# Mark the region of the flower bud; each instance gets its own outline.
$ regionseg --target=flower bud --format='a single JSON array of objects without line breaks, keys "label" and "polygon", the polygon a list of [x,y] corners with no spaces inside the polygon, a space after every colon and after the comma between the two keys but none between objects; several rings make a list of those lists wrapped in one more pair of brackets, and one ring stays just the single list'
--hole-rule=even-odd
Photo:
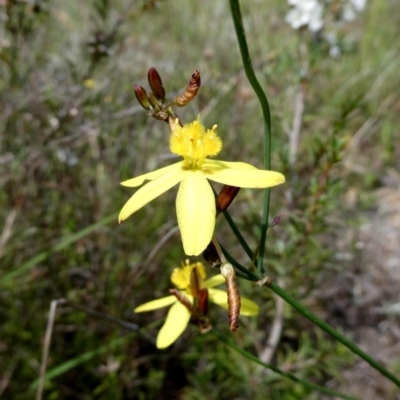
[{"label": "flower bud", "polygon": [[184,93],[182,95],[175,98],[174,102],[178,107],[182,107],[184,106],[196,96],[201,84],[200,72],[196,70],[192,76],[192,77],[185,89]]},{"label": "flower bud", "polygon": [[273,227],[279,224],[281,219],[281,218],[280,214],[279,216],[276,216],[271,223],[270,227],[272,228]]},{"label": "flower bud", "polygon": [[149,110],[151,109],[148,97],[145,89],[142,87],[138,85],[135,85],[135,89],[134,89],[136,97],[140,104],[144,109]]},{"label": "flower bud", "polygon": [[216,207],[217,213],[220,213],[226,210],[229,206],[236,196],[240,189],[239,187],[230,186],[228,185],[224,185],[217,197],[216,202]]},{"label": "flower bud", "polygon": [[155,95],[151,92],[148,95],[148,99],[150,103],[153,108],[154,109],[158,111],[162,109],[161,108]]},{"label": "flower bud", "polygon": [[197,302],[197,307],[200,313],[205,316],[208,315],[208,290],[206,289],[201,289],[199,292]]},{"label": "flower bud", "polygon": [[165,91],[161,78],[156,69],[152,67],[152,68],[149,69],[148,74],[148,78],[149,84],[153,93],[158,100],[164,100],[165,98]]},{"label": "flower bud", "polygon": [[190,287],[191,293],[194,298],[198,297],[200,290],[200,278],[196,267],[192,268],[190,276]]}]

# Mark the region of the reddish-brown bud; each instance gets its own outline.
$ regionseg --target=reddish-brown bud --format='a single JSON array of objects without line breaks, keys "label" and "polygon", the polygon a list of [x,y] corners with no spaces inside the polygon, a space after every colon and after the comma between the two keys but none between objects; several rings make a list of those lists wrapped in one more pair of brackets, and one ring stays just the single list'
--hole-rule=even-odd
[{"label": "reddish-brown bud", "polygon": [[216,205],[217,213],[220,213],[226,210],[232,202],[238,193],[240,189],[239,187],[230,186],[228,185],[224,185],[217,197],[216,201]]},{"label": "reddish-brown bud", "polygon": [[165,98],[165,90],[160,76],[157,70],[153,67],[149,69],[148,74],[148,81],[152,91],[157,99],[162,100],[166,99]]},{"label": "reddish-brown bud", "polygon": [[143,108],[147,110],[151,110],[151,109],[148,97],[145,89],[142,87],[138,85],[135,85],[135,89],[134,89],[136,97],[138,101]]},{"label": "reddish-brown bud", "polygon": [[148,99],[151,105],[155,110],[160,111],[161,109],[161,108],[155,95],[151,92],[148,95]]},{"label": "reddish-brown bud", "polygon": [[201,314],[205,316],[208,315],[208,290],[206,289],[201,289],[198,294],[197,305],[198,310]]},{"label": "reddish-brown bud", "polygon": [[178,107],[182,107],[184,106],[196,96],[201,84],[200,72],[196,70],[192,76],[192,77],[185,89],[184,93],[182,95],[175,98],[174,102]]},{"label": "reddish-brown bud", "polygon": [[192,268],[190,276],[190,287],[191,293],[193,297],[198,297],[200,290],[200,279],[199,274],[196,267],[195,267],[193,268]]},{"label": "reddish-brown bud", "polygon": [[281,216],[276,216],[271,223],[271,225],[269,226],[273,227],[279,224],[281,219]]}]

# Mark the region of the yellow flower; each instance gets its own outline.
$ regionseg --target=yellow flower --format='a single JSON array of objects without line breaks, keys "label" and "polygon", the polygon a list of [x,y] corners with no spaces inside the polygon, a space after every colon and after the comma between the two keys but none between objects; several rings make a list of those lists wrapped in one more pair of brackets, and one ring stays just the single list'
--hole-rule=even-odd
[{"label": "yellow flower", "polygon": [[[208,289],[209,300],[227,310],[228,309],[227,298],[227,293],[223,290],[212,288],[225,282],[225,278],[220,274],[206,280],[206,273],[203,264],[199,262],[192,264],[186,259],[186,264],[179,268],[175,268],[171,275],[171,281],[187,299],[192,305],[196,305],[197,292],[201,289]],[[136,313],[145,312],[154,310],[171,305],[166,320],[157,337],[156,345],[158,349],[166,348],[176,341],[178,337],[182,334],[189,322],[192,315],[186,306],[179,301],[176,296],[172,295],[139,305],[134,311]],[[251,300],[246,298],[241,298],[241,315],[250,316],[258,315],[259,309],[257,304]],[[196,269],[197,283],[194,287],[191,277],[193,269]]]},{"label": "yellow flower", "polygon": [[207,179],[223,184],[244,188],[266,188],[285,183],[285,177],[280,173],[273,171],[260,170],[249,164],[241,162],[231,162],[207,159],[207,157],[217,155],[222,147],[222,142],[216,132],[217,125],[206,131],[199,119],[181,127],[177,119],[171,126],[170,147],[171,152],[183,156],[184,160],[168,166],[123,182],[121,184],[128,187],[139,187],[147,180],[151,181],[137,191],[126,203],[119,214],[119,222],[125,220],[132,214],[151,201],[174,186],[180,183],[176,204],[177,219],[182,239],[184,250],[187,255],[200,255],[211,241],[215,225],[216,211],[215,198],[211,187]]}]

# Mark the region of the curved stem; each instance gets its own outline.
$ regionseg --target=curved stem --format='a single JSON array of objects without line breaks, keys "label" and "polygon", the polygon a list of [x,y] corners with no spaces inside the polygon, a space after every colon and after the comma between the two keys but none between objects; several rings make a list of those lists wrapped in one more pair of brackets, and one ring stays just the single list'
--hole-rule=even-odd
[{"label": "curved stem", "polygon": [[235,344],[231,341],[224,335],[214,329],[210,330],[216,337],[234,350],[250,360],[264,367],[273,371],[278,374],[287,378],[293,381],[301,384],[305,387],[309,389],[314,390],[344,399],[351,400],[360,400],[357,398],[352,396],[346,395],[341,393],[310,382],[299,378],[289,372],[283,371],[279,369],[268,363],[263,362],[253,355],[244,350]]},{"label": "curved stem", "polygon": [[372,357],[367,354],[351,341],[337,331],[331,326],[315,315],[278,285],[273,282],[269,287],[272,291],[282,298],[304,316],[323,330],[363,359],[383,375],[400,387],[400,379],[389,371]]},{"label": "curved stem", "polygon": [[[305,317],[317,326],[333,337],[333,338],[341,343],[368,363],[375,369],[394,383],[400,387],[400,379],[388,370],[381,364],[358,347],[358,346],[341,334],[331,326],[315,315],[277,284],[273,282],[272,283],[268,282],[265,286],[266,286],[283,299]],[[236,261],[229,253],[228,251],[221,246],[223,252],[230,263],[241,272],[246,275],[245,277],[241,276],[243,278],[252,281],[261,281],[264,277],[249,270]]]},{"label": "curved stem", "polygon": [[[251,61],[246,40],[244,28],[239,4],[239,0],[230,0],[230,4],[233,21],[237,37],[242,59],[245,72],[248,79],[260,102],[263,114],[264,124],[264,167],[266,170],[270,170],[271,148],[271,118],[269,104],[266,95],[256,77]],[[261,224],[261,229],[259,247],[259,253],[257,261],[257,269],[259,273],[263,273],[263,261],[266,244],[266,237],[268,226],[270,195],[270,189],[265,189],[263,207],[263,214]]]}]

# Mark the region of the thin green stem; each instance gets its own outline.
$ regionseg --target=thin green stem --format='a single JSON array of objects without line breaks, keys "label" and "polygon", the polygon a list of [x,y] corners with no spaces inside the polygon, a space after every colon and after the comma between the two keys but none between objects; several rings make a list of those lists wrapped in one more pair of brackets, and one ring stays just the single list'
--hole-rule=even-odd
[{"label": "thin green stem", "polygon": [[257,275],[236,261],[232,255],[220,244],[219,244],[226,258],[233,266],[247,276],[243,279],[246,279],[252,281],[257,281],[258,275]]},{"label": "thin green stem", "polygon": [[235,223],[227,210],[226,209],[223,213],[223,214],[230,227],[244,250],[252,262],[253,260],[254,262],[254,254],[245,240],[240,231],[237,227]]},{"label": "thin green stem", "polygon": [[[228,210],[225,210],[221,213],[223,214],[231,229],[233,233],[234,233],[240,244],[249,257],[252,262],[254,262],[254,254],[242,235],[240,231],[233,220]],[[214,191],[214,196],[217,197],[217,194],[214,188],[212,187],[213,193]]]},{"label": "thin green stem", "polygon": [[[400,379],[393,374],[377,361],[362,350],[355,344],[337,331],[331,326],[315,315],[278,285],[273,282],[271,284],[267,285],[271,290],[287,302],[301,314],[345,346],[364,360],[386,377],[400,387]],[[246,275],[245,279],[257,282],[262,280],[263,276],[262,276],[251,271],[236,261],[232,256],[222,245],[221,248],[227,259],[233,266]]]},{"label": "thin green stem", "polygon": [[217,338],[223,342],[228,346],[250,360],[264,367],[273,371],[278,374],[287,378],[293,381],[301,384],[305,387],[312,390],[316,390],[326,394],[349,400],[359,400],[358,398],[351,396],[346,395],[341,393],[310,382],[299,378],[289,372],[286,372],[279,369],[270,364],[263,362],[253,355],[244,350],[235,344],[224,335],[214,329],[210,330]]},{"label": "thin green stem", "polygon": [[278,285],[273,282],[269,287],[272,291],[282,298],[305,317],[352,351],[363,359],[383,375],[400,387],[400,379],[388,370],[382,365],[362,350],[351,341],[341,334],[328,324],[316,316]]},{"label": "thin green stem", "polygon": [[[252,64],[247,44],[240,8],[238,0],[230,0],[230,4],[233,21],[237,37],[242,59],[245,72],[248,79],[260,102],[263,114],[264,124],[264,167],[266,170],[270,170],[271,158],[271,118],[269,104],[266,96],[261,86],[256,77]],[[259,273],[264,272],[263,267],[263,262],[266,244],[266,238],[268,226],[270,195],[270,190],[266,189],[264,194],[263,213],[261,224],[261,230],[259,246],[259,252],[257,262],[257,269]]]},{"label": "thin green stem", "polygon": [[[244,68],[248,79],[254,90],[260,102],[262,108],[264,119],[265,144],[264,149],[264,163],[265,169],[270,169],[271,139],[271,121],[269,105],[266,96],[259,83],[254,73],[246,40],[244,28],[238,0],[230,0],[231,12],[240,50]],[[393,382],[400,387],[400,379],[390,372],[374,359],[364,352],[361,349],[307,309],[276,284],[273,283],[268,287],[287,302],[299,312],[311,321],[362,358],[372,366]],[[263,270],[263,262],[265,247],[266,235],[268,227],[269,203],[269,190],[266,190],[264,198],[264,205],[261,230],[259,253],[257,261],[257,266],[258,276],[233,260],[231,256],[226,255],[232,264],[251,279],[260,281]]]}]

